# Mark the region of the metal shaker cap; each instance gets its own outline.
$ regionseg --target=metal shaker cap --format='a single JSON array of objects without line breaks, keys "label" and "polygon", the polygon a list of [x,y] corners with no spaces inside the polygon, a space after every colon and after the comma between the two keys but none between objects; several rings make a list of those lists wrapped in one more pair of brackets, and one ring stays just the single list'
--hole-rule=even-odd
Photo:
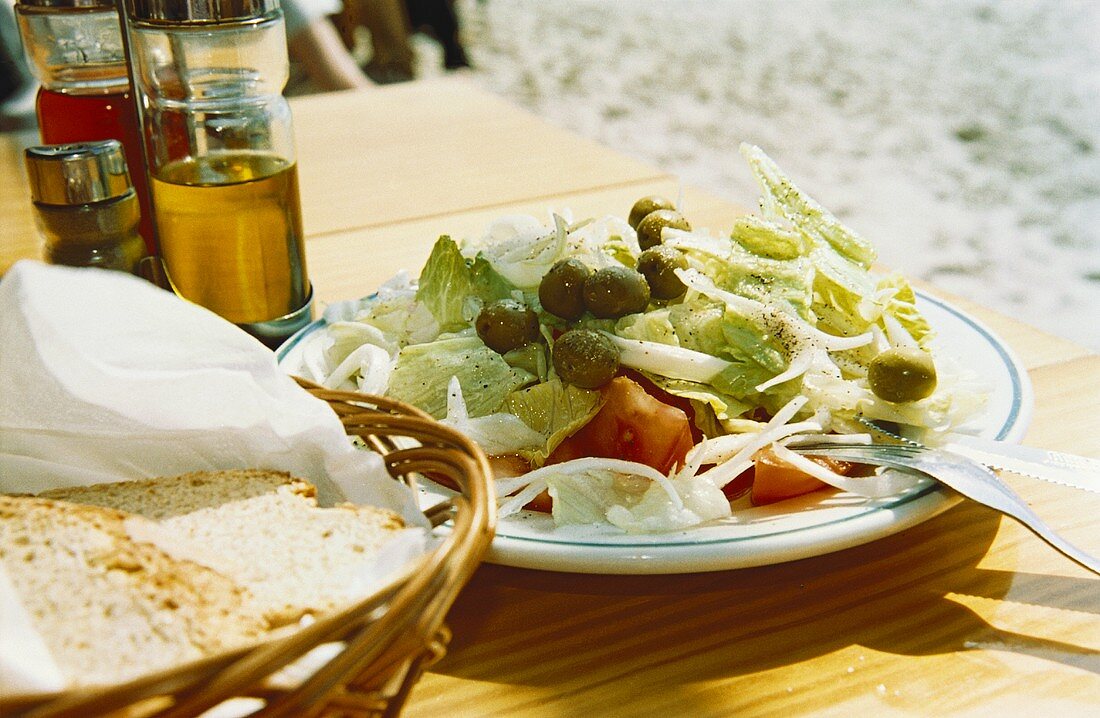
[{"label": "metal shaker cap", "polygon": [[279,0],[126,0],[127,12],[131,19],[141,22],[172,24],[213,24],[254,20],[271,17],[280,10]]},{"label": "metal shaker cap", "polygon": [[20,6],[44,8],[108,8],[115,9],[115,4],[114,0],[16,0],[16,4]]},{"label": "metal shaker cap", "polygon": [[27,147],[24,156],[33,202],[52,205],[74,205],[98,202],[126,195],[132,188],[121,144],[118,140]]}]

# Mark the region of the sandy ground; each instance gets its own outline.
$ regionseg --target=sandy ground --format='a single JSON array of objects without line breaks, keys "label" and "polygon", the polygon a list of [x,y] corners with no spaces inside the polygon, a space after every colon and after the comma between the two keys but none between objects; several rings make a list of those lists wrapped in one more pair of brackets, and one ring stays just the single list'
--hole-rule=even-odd
[{"label": "sandy ground", "polygon": [[[735,148],[742,139],[761,145],[811,194],[877,245],[883,263],[1100,350],[1100,139],[1100,2],[956,0],[952,2],[823,1],[497,0],[460,0],[459,4],[476,80],[549,120],[645,160],[744,206],[752,206],[757,191]],[[431,65],[430,48],[420,42],[422,60]]]}]

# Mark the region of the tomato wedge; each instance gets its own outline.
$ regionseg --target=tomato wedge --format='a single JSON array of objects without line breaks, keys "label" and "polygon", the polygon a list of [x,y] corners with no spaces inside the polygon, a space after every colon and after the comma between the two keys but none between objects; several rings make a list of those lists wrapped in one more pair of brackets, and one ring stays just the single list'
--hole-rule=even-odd
[{"label": "tomato wedge", "polygon": [[660,401],[645,390],[640,384],[625,376],[618,376],[604,387],[605,405],[587,424],[560,444],[548,458],[547,463],[556,463],[583,457],[618,458],[645,464],[663,473],[668,473],[674,466],[682,465],[686,454],[694,445],[689,418],[685,411]]},{"label": "tomato wedge", "polygon": [[[691,423],[687,413],[658,399],[640,383],[625,376],[618,376],[604,387],[604,405],[588,423],[561,443],[547,459],[547,464],[559,463],[573,459],[591,457],[624,459],[645,464],[666,474],[675,466],[683,464],[686,453],[694,446]],[[520,476],[531,468],[526,461],[516,455],[489,457],[496,478]],[[531,510],[550,512],[552,502],[548,492],[543,492],[524,507]]]},{"label": "tomato wedge", "polygon": [[[757,452],[753,457],[754,465],[754,475],[751,492],[751,500],[754,505],[764,505],[806,494],[829,486],[818,479],[807,474],[779,457],[769,446]],[[809,457],[814,461],[841,475],[847,475],[853,470],[853,465],[847,462],[821,457]]]},{"label": "tomato wedge", "polygon": [[650,395],[662,403],[681,410],[688,417],[693,444],[697,444],[705,438],[701,429],[696,426],[694,419],[694,408],[690,400],[673,394],[660,388],[640,372],[628,368],[622,370],[622,375],[632,380],[638,384]]}]

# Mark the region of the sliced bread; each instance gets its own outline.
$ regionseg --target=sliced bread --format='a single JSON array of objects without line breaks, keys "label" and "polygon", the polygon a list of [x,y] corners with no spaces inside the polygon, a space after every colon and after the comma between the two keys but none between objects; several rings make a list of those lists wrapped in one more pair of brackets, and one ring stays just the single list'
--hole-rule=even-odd
[{"label": "sliced bread", "polygon": [[159,529],[143,519],[113,510],[33,497],[0,496],[0,560],[29,616],[64,676],[76,687],[116,683],[257,640],[266,628],[266,621],[249,609],[247,592],[210,568],[171,556],[154,545],[133,539],[133,529],[144,535],[154,535]]},{"label": "sliced bread", "polygon": [[52,498],[119,509],[154,519],[177,537],[186,554],[247,588],[252,596],[250,606],[275,626],[293,622],[308,613],[318,614],[346,604],[383,543],[405,524],[397,514],[383,509],[345,504],[328,508],[318,507],[313,485],[282,472],[241,470],[191,473],[176,477],[114,483],[50,491],[41,495]]}]

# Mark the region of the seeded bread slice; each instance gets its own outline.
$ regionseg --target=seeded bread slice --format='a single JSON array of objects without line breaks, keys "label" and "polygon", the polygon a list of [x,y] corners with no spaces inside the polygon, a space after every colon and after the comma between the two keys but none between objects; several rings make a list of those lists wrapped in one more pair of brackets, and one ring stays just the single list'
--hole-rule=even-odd
[{"label": "seeded bread slice", "polygon": [[0,560],[35,627],[72,687],[117,683],[257,640],[266,628],[266,622],[247,608],[247,592],[209,568],[170,556],[156,546],[131,538],[132,527],[147,537],[159,530],[144,519],[112,510],[32,497],[0,496]]},{"label": "seeded bread slice", "polygon": [[120,509],[154,519],[179,538],[188,555],[246,587],[252,595],[251,607],[275,626],[293,622],[306,613],[316,614],[338,608],[353,598],[354,588],[381,546],[405,525],[399,515],[383,509],[345,504],[328,508],[318,508],[312,484],[282,472],[244,470],[191,473],[176,477],[103,484],[45,492],[42,496]]}]

